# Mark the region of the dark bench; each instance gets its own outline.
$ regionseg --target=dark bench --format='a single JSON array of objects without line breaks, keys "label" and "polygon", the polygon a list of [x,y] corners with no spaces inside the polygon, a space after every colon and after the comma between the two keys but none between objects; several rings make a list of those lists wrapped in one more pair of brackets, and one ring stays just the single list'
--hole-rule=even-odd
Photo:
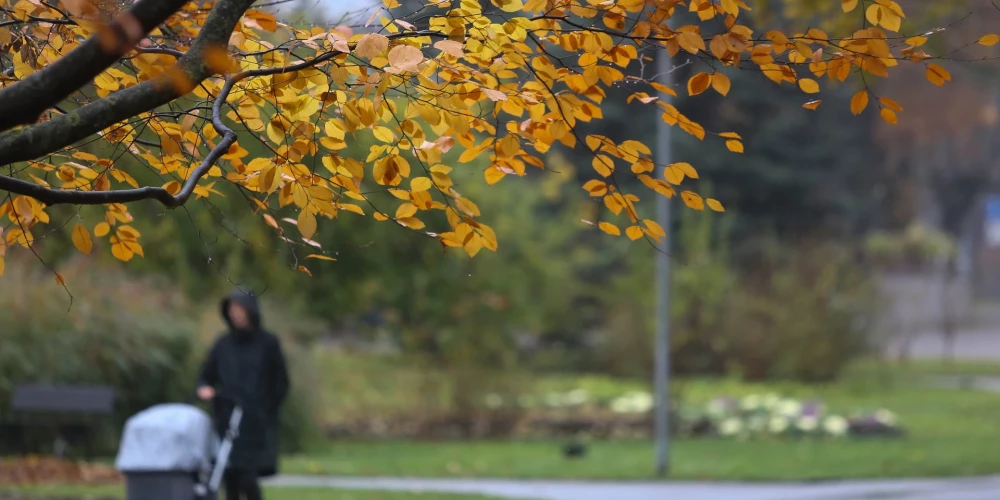
[{"label": "dark bench", "polygon": [[12,394],[9,408],[11,417],[6,425],[20,436],[21,453],[28,453],[28,430],[40,427],[55,431],[55,454],[60,456],[65,452],[68,437],[78,437],[83,439],[85,453],[88,458],[93,457],[91,444],[94,427],[97,422],[113,414],[116,396],[114,389],[106,386],[84,385],[25,384],[15,387]]}]

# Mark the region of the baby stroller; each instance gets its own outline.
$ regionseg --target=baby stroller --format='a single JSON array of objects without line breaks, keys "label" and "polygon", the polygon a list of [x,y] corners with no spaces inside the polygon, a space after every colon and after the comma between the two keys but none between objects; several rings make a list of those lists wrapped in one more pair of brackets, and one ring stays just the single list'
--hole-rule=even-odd
[{"label": "baby stroller", "polygon": [[126,500],[216,500],[222,479],[243,414],[241,405],[235,405],[226,432],[221,441],[214,431],[211,417],[196,406],[176,402],[153,406],[129,418],[125,426],[116,460],[116,468],[124,474],[126,479]]}]

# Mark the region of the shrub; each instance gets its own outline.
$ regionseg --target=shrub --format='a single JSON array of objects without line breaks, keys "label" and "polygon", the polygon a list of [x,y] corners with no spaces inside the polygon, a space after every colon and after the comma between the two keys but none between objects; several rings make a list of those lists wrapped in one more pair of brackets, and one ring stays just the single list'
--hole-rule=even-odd
[{"label": "shrub", "polygon": [[743,279],[741,288],[732,301],[727,316],[725,351],[730,361],[746,380],[756,380],[780,378],[811,382],[829,381],[838,376],[846,364],[866,350],[873,318],[878,308],[874,284],[861,267],[851,261],[842,249],[830,245],[789,250],[778,250],[761,260],[752,273]]},{"label": "shrub", "polygon": [[[175,286],[162,280],[129,276],[120,266],[101,267],[87,259],[78,259],[59,268],[73,296],[58,301],[62,289],[50,273],[31,260],[8,262],[6,279],[21,285],[0,288],[0,324],[4,325],[4,335],[0,350],[0,415],[5,414],[12,389],[18,384],[46,382],[107,384],[117,389],[116,413],[102,433],[97,451],[114,452],[120,429],[128,417],[152,405],[167,402],[193,402],[196,375],[210,342],[223,329],[217,306],[193,310]],[[286,334],[283,324],[290,324],[284,344],[294,389],[284,409],[282,424],[283,447],[288,451],[300,451],[318,435],[316,421],[318,382],[304,347],[297,339],[312,339],[316,324],[300,319],[281,308],[265,302],[265,313],[271,313],[275,333]],[[41,435],[30,444],[35,448],[50,446],[52,435]]]},{"label": "shrub", "polygon": [[[4,338],[0,350],[0,403],[5,411],[13,388],[18,384],[43,382],[108,384],[117,390],[116,413],[111,423],[117,429],[134,413],[159,402],[182,400],[190,394],[191,366],[189,362],[194,345],[193,326],[186,318],[183,298],[156,281],[133,279],[115,267],[102,270],[84,258],[69,263],[60,270],[73,296],[59,301],[61,288],[52,275],[32,261],[11,261],[5,278],[20,285],[0,288],[0,324],[4,324]],[[105,449],[115,449],[113,428],[97,445]],[[49,445],[48,437],[36,445]]]}]

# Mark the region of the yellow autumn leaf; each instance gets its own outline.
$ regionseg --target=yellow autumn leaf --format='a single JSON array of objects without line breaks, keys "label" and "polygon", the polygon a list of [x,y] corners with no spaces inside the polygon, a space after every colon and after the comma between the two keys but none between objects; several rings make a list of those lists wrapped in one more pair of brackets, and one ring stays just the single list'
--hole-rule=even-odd
[{"label": "yellow autumn leaf", "polygon": [[390,50],[388,54],[388,61],[391,66],[400,70],[414,72],[419,71],[419,65],[424,59],[423,53],[417,48],[410,45],[397,45]]},{"label": "yellow autumn leaf", "polygon": [[72,235],[72,241],[75,247],[82,253],[86,255],[90,254],[93,248],[93,243],[89,232],[82,224],[78,224],[73,228]]},{"label": "yellow autumn leaf", "polygon": [[600,222],[598,226],[603,231],[608,234],[615,236],[620,236],[621,232],[619,228],[615,225],[611,223],[607,222]]},{"label": "yellow autumn leaf", "polygon": [[316,232],[317,228],[317,221],[314,214],[308,210],[304,209],[300,211],[297,221],[297,227],[302,237],[306,239],[312,239]]},{"label": "yellow autumn leaf", "polygon": [[422,192],[430,190],[433,186],[433,183],[431,179],[427,177],[416,177],[411,179],[410,184],[411,191],[416,192]]},{"label": "yellow autumn leaf", "polygon": [[725,210],[722,204],[718,200],[710,198],[706,198],[705,201],[706,205],[712,210],[716,212],[724,212]]},{"label": "yellow autumn leaf", "polygon": [[381,142],[390,143],[394,141],[395,137],[391,129],[383,126],[374,126],[372,129],[375,138]]},{"label": "yellow autumn leaf", "polygon": [[803,104],[802,107],[809,110],[813,110],[817,109],[822,102],[822,100],[812,100],[814,101],[810,101]]},{"label": "yellow autumn leaf", "polygon": [[336,261],[337,259],[325,255],[319,254],[311,254],[306,256],[307,259],[316,259],[330,261]]},{"label": "yellow autumn leaf", "polygon": [[274,32],[277,28],[277,22],[274,16],[268,13],[256,10],[249,10],[245,13],[245,17],[258,27],[268,32]]},{"label": "yellow autumn leaf", "polygon": [[110,225],[106,222],[100,222],[95,226],[94,231],[94,235],[98,237],[103,237],[110,233]]},{"label": "yellow autumn leaf", "polygon": [[112,247],[112,253],[115,258],[126,262],[131,260],[134,256],[135,252],[122,242],[115,237],[113,235],[110,240]]},{"label": "yellow autumn leaf", "polygon": [[434,43],[434,47],[442,51],[443,52],[456,57],[464,57],[464,48],[461,42],[453,40],[440,40]]},{"label": "yellow autumn leaf", "polygon": [[848,13],[852,11],[856,8],[858,4],[858,0],[841,0],[841,3],[843,12]]},{"label": "yellow autumn leaf", "polygon": [[416,206],[411,203],[404,203],[397,208],[395,216],[397,219],[410,217],[416,214],[418,210]]},{"label": "yellow autumn leaf", "polygon": [[946,81],[951,81],[951,74],[945,69],[937,64],[929,63],[926,70],[926,79],[938,87],[943,87]]},{"label": "yellow autumn leaf", "polygon": [[704,201],[702,197],[696,193],[689,191],[682,191],[681,194],[682,199],[687,206],[692,209],[700,211],[704,209]]},{"label": "yellow autumn leaf", "polygon": [[893,110],[886,107],[880,110],[880,114],[883,120],[888,123],[895,126],[898,122],[897,115]]},{"label": "yellow autumn leaf", "polygon": [[712,85],[713,89],[720,94],[724,96],[728,95],[731,88],[731,82],[729,78],[724,74],[720,72],[716,72],[712,77]]},{"label": "yellow autumn leaf", "polygon": [[712,82],[712,75],[702,72],[691,77],[688,81],[687,86],[688,94],[691,96],[697,95],[702,93],[709,88]]},{"label": "yellow autumn leaf", "polygon": [[799,87],[803,92],[812,94],[820,92],[819,84],[815,80],[807,78],[802,78],[804,79],[799,79],[798,83]]},{"label": "yellow autumn leaf", "polygon": [[851,111],[854,115],[858,115],[865,110],[869,102],[869,96],[867,90],[861,90],[853,95],[850,102],[850,107]]},{"label": "yellow autumn leaf", "polygon": [[742,142],[738,140],[728,140],[725,142],[727,149],[732,152],[741,153],[745,152],[744,151],[744,147]]},{"label": "yellow autumn leaf", "polygon": [[627,228],[625,233],[628,238],[633,241],[640,239],[643,235],[642,229],[638,226],[633,225]]},{"label": "yellow autumn leaf", "polygon": [[614,164],[611,158],[602,154],[594,155],[592,162],[592,166],[597,173],[603,177],[607,177],[611,176],[614,170]]},{"label": "yellow autumn leaf", "polygon": [[510,13],[515,12],[522,10],[524,6],[522,0],[491,0],[491,3],[501,9],[502,11]]},{"label": "yellow autumn leaf", "polygon": [[389,43],[389,39],[384,35],[376,33],[367,33],[358,41],[355,47],[354,54],[367,59],[372,59],[388,49]]},{"label": "yellow autumn leaf", "polygon": [[887,97],[880,97],[879,100],[882,104],[884,106],[896,112],[902,112],[904,108],[892,99]]},{"label": "yellow autumn leaf", "polygon": [[666,233],[662,226],[657,222],[650,219],[646,219],[641,222],[646,226],[645,232],[654,238],[659,241],[666,236]]},{"label": "yellow autumn leaf", "polygon": [[417,230],[425,228],[425,223],[418,218],[411,216],[409,217],[404,217],[396,219],[398,223],[410,229]]},{"label": "yellow autumn leaf", "polygon": [[608,187],[606,183],[597,179],[593,179],[588,181],[583,185],[583,189],[587,191],[591,196],[597,197],[604,196],[608,191]]},{"label": "yellow autumn leaf", "polygon": [[981,45],[988,46],[992,46],[1000,42],[1000,35],[994,34],[988,34],[983,36],[979,39],[977,43]]},{"label": "yellow autumn leaf", "polygon": [[506,176],[506,173],[500,169],[494,166],[490,166],[485,171],[485,178],[488,185],[494,185]]}]

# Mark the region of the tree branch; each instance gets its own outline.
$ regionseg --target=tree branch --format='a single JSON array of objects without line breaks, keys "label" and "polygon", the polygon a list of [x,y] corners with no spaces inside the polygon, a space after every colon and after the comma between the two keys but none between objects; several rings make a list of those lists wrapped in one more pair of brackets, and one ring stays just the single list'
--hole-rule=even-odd
[{"label": "tree branch", "polygon": [[296,71],[322,63],[341,53],[335,51],[325,53],[313,59],[284,67],[242,71],[228,78],[213,104],[212,111],[212,125],[223,137],[217,145],[212,149],[199,166],[194,169],[185,181],[180,191],[173,195],[164,188],[149,186],[135,189],[106,191],[86,191],[53,189],[12,177],[0,175],[0,190],[31,197],[48,206],[63,204],[88,205],[115,203],[126,203],[149,199],[155,199],[168,208],[175,208],[184,205],[193,193],[199,182],[236,141],[238,135],[222,121],[222,108],[235,84],[244,79],[251,77],[265,76]]},{"label": "tree branch", "polygon": [[35,122],[44,111],[65,98],[91,80],[115,62],[140,39],[182,7],[188,0],[139,0],[127,11],[118,16],[107,28],[107,33],[96,33],[70,53],[30,76],[0,91],[0,131]]},{"label": "tree branch", "polygon": [[[0,134],[0,164],[31,160],[58,150],[121,121],[151,110],[170,102],[187,92],[179,92],[165,77],[161,76],[111,94],[106,97],[45,122]],[[236,24],[254,0],[220,0],[215,6],[188,52],[175,63],[165,74],[180,72],[195,86],[213,74],[204,61],[204,52],[209,46],[218,45],[225,46]],[[4,104],[3,92],[13,87],[0,91],[0,120],[10,119]]]}]

